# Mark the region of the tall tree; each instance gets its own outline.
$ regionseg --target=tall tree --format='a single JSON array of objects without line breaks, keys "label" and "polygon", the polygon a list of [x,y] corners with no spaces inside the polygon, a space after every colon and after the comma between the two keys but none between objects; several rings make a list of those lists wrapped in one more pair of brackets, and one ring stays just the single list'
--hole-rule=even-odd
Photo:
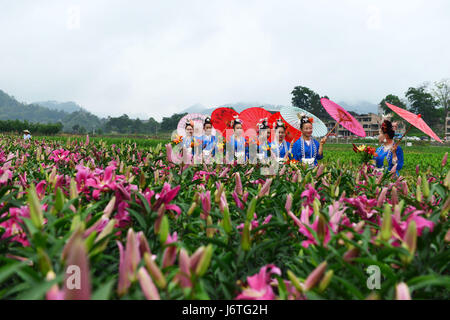
[{"label": "tall tree", "polygon": [[427,92],[427,85],[423,85],[416,88],[410,87],[407,91],[405,95],[410,103],[410,111],[411,111],[417,114],[421,114],[422,118],[427,122],[432,125],[439,124],[439,116],[440,112],[436,108],[438,102],[434,99],[433,95]]},{"label": "tall tree", "polygon": [[432,90],[432,93],[435,99],[442,108],[443,106],[444,112],[444,116],[443,120],[445,121],[445,118],[448,113],[448,109],[450,105],[450,79],[443,79],[443,80],[435,82],[434,87]]},{"label": "tall tree", "polygon": [[[313,114],[321,119],[325,121],[331,119],[331,118],[321,104],[320,102],[321,96],[309,88],[302,86],[296,86],[291,93],[293,95],[292,100],[292,105],[303,109]],[[327,96],[324,97],[328,98]]]},{"label": "tall tree", "polygon": [[389,108],[387,107],[386,102],[401,108],[406,109],[407,109],[406,103],[400,99],[397,95],[389,94],[384,98],[380,101],[379,106],[380,108],[383,112],[385,114],[391,113],[392,115],[392,120],[401,120],[401,117],[400,117],[394,112]]}]

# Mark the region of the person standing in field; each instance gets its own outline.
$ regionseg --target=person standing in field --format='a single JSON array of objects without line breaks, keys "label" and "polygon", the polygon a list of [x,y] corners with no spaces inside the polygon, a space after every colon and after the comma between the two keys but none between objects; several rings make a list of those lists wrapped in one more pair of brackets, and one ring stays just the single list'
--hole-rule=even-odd
[{"label": "person standing in field", "polygon": [[207,117],[204,122],[203,127],[204,133],[201,138],[203,157],[209,160],[211,158],[215,156],[215,148],[217,143],[217,139],[215,135],[212,135],[212,125],[211,118]]},{"label": "person standing in field", "polygon": [[248,158],[248,146],[245,138],[242,124],[242,120],[239,119],[236,115],[232,123],[232,127],[234,132],[230,139],[227,143],[227,148],[226,153],[228,162],[231,163],[235,157],[240,165],[246,162]]},{"label": "person standing in field", "polygon": [[404,156],[403,151],[401,147],[396,145],[393,139],[395,134],[396,123],[392,123],[388,120],[384,120],[380,128],[379,135],[378,139],[381,145],[376,151],[377,157],[374,157],[376,163],[376,167],[379,169],[386,167],[390,171],[396,163],[396,170],[397,177],[404,164]]},{"label": "person standing in field", "polygon": [[320,143],[316,140],[312,138],[313,126],[313,118],[303,113],[299,115],[300,121],[300,131],[302,132],[302,136],[294,143],[292,153],[295,160],[300,161],[310,166],[310,167],[319,165],[317,161],[323,159],[323,147],[326,142],[327,138],[325,137],[320,140]]},{"label": "person standing in field", "polygon": [[30,140],[31,140],[31,135],[29,131],[30,130],[25,130],[23,131],[24,133],[23,138],[25,141]]},{"label": "person standing in field", "polygon": [[285,140],[286,129],[284,122],[280,119],[279,119],[273,123],[273,127],[275,131],[275,136],[272,140],[270,147],[271,147],[271,151],[277,158],[278,162],[282,163],[286,159],[291,158],[290,147],[290,143]]}]

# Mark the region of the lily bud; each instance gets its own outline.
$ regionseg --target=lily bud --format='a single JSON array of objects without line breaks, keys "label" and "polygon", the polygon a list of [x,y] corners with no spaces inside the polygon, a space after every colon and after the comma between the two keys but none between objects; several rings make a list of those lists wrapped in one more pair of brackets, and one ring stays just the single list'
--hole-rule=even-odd
[{"label": "lily bud", "polygon": [[324,292],[328,286],[331,281],[332,277],[333,277],[334,271],[332,270],[330,270],[326,272],[323,278],[319,284],[319,288],[318,286],[319,292]]},{"label": "lily bud", "polygon": [[403,181],[402,184],[402,190],[404,195],[407,196],[408,196],[409,190],[408,191],[408,186],[406,181]]},{"label": "lily bud", "polygon": [[41,204],[37,195],[36,189],[34,185],[35,184],[31,184],[30,188],[28,189],[27,198],[30,211],[30,217],[34,226],[38,229],[42,228],[44,223],[44,219]]},{"label": "lily bud", "polygon": [[305,291],[308,291],[313,288],[319,282],[326,270],[327,266],[327,262],[325,261],[315,268],[307,278],[305,281],[304,286]]},{"label": "lily bud", "polygon": [[68,256],[67,263],[67,271],[71,271],[66,273],[66,279],[65,283],[67,284],[75,278],[75,282],[77,282],[76,278],[72,274],[74,270],[70,270],[71,267],[74,266],[78,267],[80,271],[79,276],[79,280],[78,286],[74,286],[74,288],[68,286],[64,286],[64,296],[66,300],[89,300],[91,297],[91,286],[89,272],[88,256],[87,255],[85,244],[80,233],[76,238],[75,238]]},{"label": "lily bud", "polygon": [[164,215],[161,222],[159,235],[160,239],[160,241],[163,245],[166,241],[169,233],[169,223],[168,219],[166,215]]},{"label": "lily bud", "polygon": [[144,267],[141,267],[138,272],[137,275],[138,281],[139,279],[140,286],[147,300],[160,300],[160,297],[158,291],[153,282],[147,271]]},{"label": "lily bud", "polygon": [[[214,228],[208,228],[207,226],[206,230],[206,233],[208,238],[212,238],[214,236],[215,230]],[[208,226],[212,225],[213,223],[212,219],[210,215],[208,215],[207,219],[207,223],[206,223],[207,225]]]},{"label": "lily bud", "polygon": [[61,188],[58,187],[56,191],[55,204],[53,208],[53,213],[55,214],[60,212],[63,208],[65,201],[64,195],[61,189]]},{"label": "lily bud", "polygon": [[396,300],[411,300],[409,289],[406,283],[402,282],[396,285]]},{"label": "lily bud", "polygon": [[215,201],[217,205],[220,201],[222,196],[222,194],[224,190],[224,184],[220,184],[220,188],[219,186],[216,196],[215,194]]},{"label": "lily bud", "polygon": [[242,196],[243,192],[243,189],[241,179],[239,172],[236,172],[235,175],[235,190],[238,195]]},{"label": "lily bud", "polygon": [[272,182],[272,179],[270,178],[268,179],[267,179],[260,191],[258,195],[258,198],[268,195],[270,191],[270,186]]},{"label": "lily bud", "polygon": [[426,199],[429,197],[430,193],[429,183],[424,173],[422,173],[422,184],[423,194]]},{"label": "lily bud", "polygon": [[161,271],[148,252],[144,253],[144,261],[147,269],[150,274],[156,283],[156,284],[160,289],[164,289],[166,287],[167,283],[165,277]]},{"label": "lily bud", "polygon": [[196,202],[193,202],[190,207],[187,213],[188,217],[189,216],[193,213],[197,206],[198,206]]},{"label": "lily bud", "polygon": [[444,181],[444,186],[448,189],[450,189],[450,169],[447,173],[446,177]]},{"label": "lily bud", "polygon": [[257,197],[254,197],[251,201],[249,205],[247,210],[246,221],[251,221],[253,218],[254,213],[256,209],[257,199]]},{"label": "lily bud", "polygon": [[226,233],[230,234],[232,230],[232,228],[230,216],[228,207],[225,207],[223,211],[223,227]]},{"label": "lily bud", "polygon": [[320,164],[317,170],[316,177],[317,178],[321,175],[322,175],[324,168],[323,164]]},{"label": "lily bud", "polygon": [[338,191],[340,191],[339,186],[338,184],[335,189],[334,197],[337,198],[338,197],[340,192]]},{"label": "lily bud", "polygon": [[442,160],[442,167],[446,167],[445,166],[447,162],[448,154],[448,152],[446,152]]},{"label": "lily bud", "polygon": [[313,202],[313,208],[315,216],[320,217],[320,202],[316,197]]},{"label": "lily bud", "polygon": [[392,222],[391,211],[391,207],[389,204],[385,204],[384,207],[382,225],[380,236],[382,241],[387,241],[391,238],[392,232]]},{"label": "lily bud", "polygon": [[108,203],[103,212],[105,216],[109,218],[113,211],[115,206],[116,198],[117,197],[113,196]]},{"label": "lily bud", "polygon": [[387,187],[384,187],[378,197],[377,206],[380,207],[382,206],[385,201],[386,196],[388,189]]},{"label": "lily bud", "polygon": [[286,201],[285,208],[288,213],[291,209],[292,205],[293,197],[291,193],[290,192],[287,196]]},{"label": "lily bud", "polygon": [[419,175],[420,166],[418,164],[416,167],[416,175]]},{"label": "lily bud", "polygon": [[192,270],[196,270],[197,267],[201,259],[205,252],[205,248],[206,247],[202,246],[198,248],[190,258],[190,264],[189,268]]},{"label": "lily bud", "polygon": [[77,198],[78,196],[78,192],[75,179],[73,177],[70,182],[70,198],[71,200]]},{"label": "lily bud", "polygon": [[199,276],[200,277],[204,275],[206,272],[209,266],[211,259],[213,251],[213,248],[211,244],[209,244],[206,248],[204,253],[200,259],[200,260],[195,271],[198,277]]},{"label": "lily bud", "polygon": [[397,189],[394,185],[394,187],[392,187],[391,194],[391,200],[393,205],[396,205],[398,202],[398,196]]},{"label": "lily bud", "polygon": [[404,246],[409,252],[409,256],[405,257],[404,262],[408,264],[409,263],[411,262],[414,257],[414,255],[416,250],[417,240],[417,230],[416,223],[413,219],[409,224],[408,227],[404,240]]},{"label": "lily bud", "polygon": [[422,193],[420,185],[417,185],[416,192],[416,199],[418,202],[422,202]]},{"label": "lily bud", "polygon": [[242,233],[241,246],[244,251],[249,251],[251,246],[250,231],[250,222],[248,221],[246,221],[244,225],[243,231]]},{"label": "lily bud", "polygon": [[287,274],[287,275],[293,286],[301,293],[303,292],[303,287],[299,280],[290,269],[289,271],[288,269]]}]

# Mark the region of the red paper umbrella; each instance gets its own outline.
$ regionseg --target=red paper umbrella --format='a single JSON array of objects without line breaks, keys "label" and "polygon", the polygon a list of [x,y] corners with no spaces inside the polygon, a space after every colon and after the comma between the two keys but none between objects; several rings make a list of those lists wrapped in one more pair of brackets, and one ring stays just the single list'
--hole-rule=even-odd
[{"label": "red paper umbrella", "polygon": [[254,107],[243,110],[240,114],[240,118],[243,122],[243,128],[245,132],[249,129],[253,129],[257,132],[257,124],[261,122],[261,120],[265,118],[269,119],[269,118],[272,114],[268,111],[262,108],[258,107]]},{"label": "red paper umbrella", "polygon": [[442,141],[432,130],[425,122],[421,117],[421,114],[417,115],[408,111],[393,105],[386,102],[386,105],[404,119],[409,122],[411,126],[408,128],[401,138],[396,144],[398,145],[403,138],[406,134],[411,128],[413,126],[414,126],[431,137],[435,140],[440,142],[443,143]]},{"label": "red paper umbrella", "polygon": [[281,119],[285,125],[286,130],[285,131],[285,140],[290,143],[293,141],[295,142],[297,140],[301,137],[301,131],[297,129],[292,126],[287,122],[284,119],[281,115],[280,112],[278,112],[270,116],[268,122],[271,129],[274,128],[273,124],[279,119]]},{"label": "red paper umbrella", "polygon": [[227,129],[232,129],[232,121],[234,120],[234,116],[239,115],[236,111],[230,108],[223,107],[215,109],[212,113],[211,117],[211,121],[214,128],[224,136]]}]

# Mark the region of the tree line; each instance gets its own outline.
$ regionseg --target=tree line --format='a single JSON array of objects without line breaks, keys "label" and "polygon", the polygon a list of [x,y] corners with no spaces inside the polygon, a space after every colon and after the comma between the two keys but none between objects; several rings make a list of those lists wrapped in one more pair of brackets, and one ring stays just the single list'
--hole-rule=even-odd
[{"label": "tree line", "polygon": [[27,120],[23,121],[17,120],[0,120],[0,133],[14,133],[21,134],[25,130],[29,130],[32,134],[53,135],[57,134],[61,132],[63,127],[63,124],[59,122],[57,123],[49,123],[45,124],[41,123],[36,123],[28,122]]}]

